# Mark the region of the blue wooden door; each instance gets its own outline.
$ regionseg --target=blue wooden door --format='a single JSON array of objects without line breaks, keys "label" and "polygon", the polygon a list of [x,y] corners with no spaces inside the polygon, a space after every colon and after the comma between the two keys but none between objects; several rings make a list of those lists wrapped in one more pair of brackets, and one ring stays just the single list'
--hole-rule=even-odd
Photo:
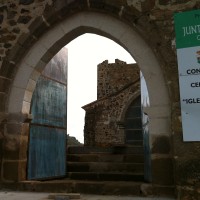
[{"label": "blue wooden door", "polygon": [[33,94],[31,106],[31,113],[33,117],[30,127],[29,144],[28,167],[28,179],[51,179],[55,177],[60,177],[65,176],[66,172],[66,141],[67,105],[67,53],[66,49],[64,49],[54,57],[46,67],[39,79],[38,79],[35,90]]}]

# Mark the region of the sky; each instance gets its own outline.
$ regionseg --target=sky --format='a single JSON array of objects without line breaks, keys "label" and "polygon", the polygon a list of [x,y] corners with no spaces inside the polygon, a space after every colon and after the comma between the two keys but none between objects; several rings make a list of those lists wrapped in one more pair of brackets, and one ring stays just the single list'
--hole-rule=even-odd
[{"label": "sky", "polygon": [[107,59],[109,63],[114,63],[116,58],[117,59],[124,61],[128,63],[135,63],[135,62],[131,55],[122,47],[113,41],[107,38],[93,34],[88,34],[88,33],[78,37],[66,45],[68,52],[68,78],[67,111],[67,133],[71,136],[76,137],[82,144],[84,140],[84,123],[85,111],[81,107],[97,99],[97,65]]}]

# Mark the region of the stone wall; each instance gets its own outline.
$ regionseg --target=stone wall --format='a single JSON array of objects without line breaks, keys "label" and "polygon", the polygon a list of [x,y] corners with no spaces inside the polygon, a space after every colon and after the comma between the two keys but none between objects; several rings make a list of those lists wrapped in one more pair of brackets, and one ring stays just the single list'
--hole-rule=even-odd
[{"label": "stone wall", "polygon": [[97,81],[98,79],[97,88],[97,99],[99,99],[103,97],[109,96],[124,88],[124,86],[128,85],[132,83],[137,79],[138,79],[138,70],[133,70],[133,64],[126,64],[126,62],[121,61],[117,59],[116,58],[115,63],[111,64],[111,62],[108,66],[108,61],[105,61],[97,66],[98,68],[98,72],[97,77],[98,75]]},{"label": "stone wall", "polygon": [[97,83],[97,100],[87,105],[83,106],[86,112],[85,118],[84,137],[84,145],[89,146],[100,146],[121,145],[125,144],[125,135],[123,128],[124,114],[128,106],[134,99],[140,95],[140,71],[137,64],[125,64],[127,63],[116,59],[114,63],[108,63],[108,61],[105,61],[98,65],[97,78],[98,76]]},{"label": "stone wall", "polygon": [[2,124],[4,130],[2,131],[0,147],[1,149],[1,172],[2,172],[1,176],[1,180],[4,182],[16,182],[20,180],[25,180],[26,178],[26,172],[27,154],[28,144],[29,124],[31,120],[31,119],[30,115],[26,114],[18,113],[8,114],[4,120],[1,124]]},{"label": "stone wall", "polygon": [[[27,53],[41,37],[44,34],[53,29],[55,25],[72,16],[78,13],[86,12],[91,13],[102,13],[107,16],[111,16],[123,23],[129,26],[129,28],[136,31],[150,47],[160,65],[160,69],[169,92],[170,106],[170,122],[167,128],[171,134],[163,137],[163,133],[161,129],[157,129],[156,134],[152,134],[151,141],[152,154],[153,170],[153,182],[157,184],[171,184],[175,183],[178,199],[199,199],[200,180],[199,176],[200,172],[199,163],[200,146],[199,142],[183,142],[181,122],[177,60],[176,56],[174,24],[173,13],[200,8],[200,0],[113,0],[52,0],[1,0],[0,3],[0,105],[0,130],[1,136],[5,142],[8,141],[15,143],[13,151],[2,150],[1,156],[3,160],[9,156],[9,163],[1,165],[7,171],[1,170],[1,180],[6,181],[15,181],[24,180],[26,171],[25,163],[22,164],[23,158],[23,154],[19,159],[19,152],[23,152],[24,147],[23,142],[27,139],[23,135],[22,127],[26,127],[26,121],[22,112],[16,113],[12,110],[8,111],[10,92],[21,62]],[[53,57],[58,50],[73,39],[84,33],[74,29],[74,32],[61,40],[52,44],[52,48],[48,49],[42,59],[40,66],[47,64],[51,57]],[[148,111],[152,114],[158,115],[165,109],[161,108]],[[17,129],[11,129],[9,137],[7,134],[8,128],[11,124],[19,126]],[[21,87],[15,94],[13,98],[22,103],[17,97],[22,93]],[[167,173],[171,175],[170,180],[164,181],[163,175]],[[142,49],[136,56],[150,50]],[[154,75],[154,71],[150,71],[148,80]],[[89,28],[86,32],[95,32],[96,29]],[[163,145],[168,146],[167,150],[163,151]],[[112,39],[112,33],[106,34]],[[24,72],[24,77],[30,76]],[[13,176],[8,175],[12,170]],[[159,82],[155,90],[159,89]],[[162,121],[162,116],[157,119]],[[100,30],[98,34],[103,34]],[[150,104],[151,102],[151,92],[150,94]],[[161,98],[159,93],[157,98]],[[150,130],[153,125],[150,124]],[[155,126],[160,124],[157,122]],[[23,171],[23,175],[19,175]],[[163,162],[164,158],[166,162]]]}]

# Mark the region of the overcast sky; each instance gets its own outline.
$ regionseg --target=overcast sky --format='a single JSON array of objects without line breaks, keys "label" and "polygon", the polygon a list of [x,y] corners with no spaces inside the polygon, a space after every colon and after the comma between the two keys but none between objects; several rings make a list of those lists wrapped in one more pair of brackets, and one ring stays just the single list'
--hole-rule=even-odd
[{"label": "overcast sky", "polygon": [[67,125],[67,133],[72,136],[75,136],[79,141],[83,143],[84,139],[83,133],[85,112],[81,107],[97,99],[97,65],[105,60],[109,60],[109,63],[114,63],[115,59],[119,59],[128,63],[135,63],[134,59],[131,56],[126,50],[116,43],[111,40],[104,37],[93,34],[85,34],[72,41],[66,46],[68,49],[68,90]]}]

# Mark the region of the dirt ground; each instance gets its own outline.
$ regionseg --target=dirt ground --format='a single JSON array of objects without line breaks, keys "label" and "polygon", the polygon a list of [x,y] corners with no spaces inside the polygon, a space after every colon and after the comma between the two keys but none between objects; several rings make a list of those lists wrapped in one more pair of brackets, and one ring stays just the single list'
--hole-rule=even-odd
[{"label": "dirt ground", "polygon": [[[45,199],[47,200],[47,198],[50,193],[42,193],[24,192],[20,192],[4,191],[0,191],[0,200],[45,200]],[[78,200],[176,200],[172,198],[150,197],[134,197],[116,196],[112,196],[104,195],[106,196],[95,195],[91,195],[81,194],[81,198]]]}]

